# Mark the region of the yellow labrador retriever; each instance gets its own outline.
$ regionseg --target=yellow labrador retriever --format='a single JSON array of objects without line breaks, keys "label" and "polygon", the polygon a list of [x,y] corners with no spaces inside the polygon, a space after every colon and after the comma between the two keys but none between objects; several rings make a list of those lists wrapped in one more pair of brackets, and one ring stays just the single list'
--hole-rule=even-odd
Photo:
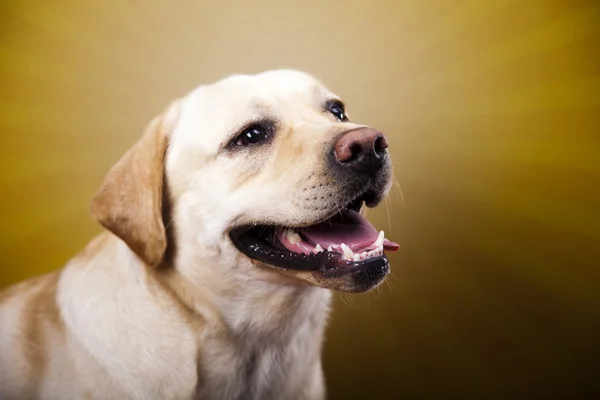
[{"label": "yellow labrador retriever", "polygon": [[139,141],[113,166],[93,199],[90,213],[106,229],[60,271],[12,286],[0,294],[0,399],[140,399],[324,399],[325,393],[320,347],[329,310],[330,291],[363,292],[376,287],[390,271],[384,250],[396,250],[398,245],[386,239],[359,212],[363,204],[371,208],[379,203],[391,187],[391,167],[385,135],[375,129],[349,122],[342,100],[309,75],[294,70],[278,70],[250,76],[238,75],[198,88],[169,106],[163,114],[152,121]]}]

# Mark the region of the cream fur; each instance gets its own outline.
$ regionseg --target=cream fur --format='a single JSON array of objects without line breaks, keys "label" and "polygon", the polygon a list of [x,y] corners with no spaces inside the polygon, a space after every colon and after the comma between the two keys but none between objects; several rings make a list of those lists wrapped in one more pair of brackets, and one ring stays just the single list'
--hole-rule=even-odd
[{"label": "cream fur", "polygon": [[[321,360],[322,339],[329,311],[330,291],[309,274],[281,273],[246,258],[233,245],[226,234],[232,226],[259,221],[290,225],[315,223],[331,213],[331,207],[320,198],[332,188],[320,158],[326,140],[353,124],[341,124],[319,108],[322,101],[335,96],[314,78],[297,71],[281,70],[251,76],[237,75],[197,89],[172,104],[163,115],[151,123],[143,139],[113,169],[92,203],[92,213],[108,230],[96,238],[61,271],[11,287],[0,294],[0,399],[228,399],[324,399],[325,389]],[[223,146],[248,120],[274,115],[283,127],[270,152],[229,154]],[[169,205],[166,239],[160,215],[163,199]],[[167,241],[173,252],[163,253]],[[298,196],[302,187],[310,196]]]}]

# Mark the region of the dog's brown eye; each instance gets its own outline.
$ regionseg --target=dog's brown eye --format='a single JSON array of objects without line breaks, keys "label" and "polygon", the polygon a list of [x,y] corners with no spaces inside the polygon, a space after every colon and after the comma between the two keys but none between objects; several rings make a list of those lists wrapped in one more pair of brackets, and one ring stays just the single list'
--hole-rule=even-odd
[{"label": "dog's brown eye", "polygon": [[252,125],[244,130],[235,140],[235,144],[239,146],[246,146],[258,143],[268,138],[269,134],[266,129],[259,125]]},{"label": "dog's brown eye", "polygon": [[333,102],[329,108],[329,111],[341,122],[349,121],[348,120],[348,118],[345,112],[344,105],[338,102]]}]

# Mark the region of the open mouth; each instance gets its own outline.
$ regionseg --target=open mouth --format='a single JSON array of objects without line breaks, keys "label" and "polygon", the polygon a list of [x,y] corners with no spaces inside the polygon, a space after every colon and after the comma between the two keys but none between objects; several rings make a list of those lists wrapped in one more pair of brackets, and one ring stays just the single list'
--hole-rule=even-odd
[{"label": "open mouth", "polygon": [[340,212],[325,220],[307,227],[293,228],[269,225],[252,225],[234,229],[229,234],[235,246],[244,254],[252,259],[280,268],[306,271],[344,269],[354,269],[366,266],[387,266],[388,262],[384,251],[398,251],[399,245],[386,239],[383,231],[377,231],[369,221],[359,213],[363,200],[356,200]]}]

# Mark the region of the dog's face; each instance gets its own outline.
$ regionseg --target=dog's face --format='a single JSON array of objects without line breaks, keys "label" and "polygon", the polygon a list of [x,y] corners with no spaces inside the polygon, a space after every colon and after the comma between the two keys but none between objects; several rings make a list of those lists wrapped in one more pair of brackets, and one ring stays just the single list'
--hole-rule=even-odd
[{"label": "dog's face", "polygon": [[[197,89],[171,106],[164,115],[153,122],[144,137],[113,169],[93,202],[92,212],[101,223],[120,237],[148,264],[159,264],[168,246],[173,246],[181,262],[194,263],[194,259],[210,256],[214,268],[228,268],[238,274],[249,274],[256,270],[288,276],[323,287],[346,291],[365,291],[379,284],[390,270],[383,249],[396,250],[398,245],[386,240],[358,212],[364,204],[371,207],[377,205],[387,193],[391,184],[391,168],[385,136],[376,130],[350,122],[341,99],[313,78],[297,71],[279,70],[251,76],[239,75]],[[165,224],[171,226],[175,233],[167,238]],[[165,214],[165,197],[170,208]],[[123,182],[135,188],[124,187]]]}]

